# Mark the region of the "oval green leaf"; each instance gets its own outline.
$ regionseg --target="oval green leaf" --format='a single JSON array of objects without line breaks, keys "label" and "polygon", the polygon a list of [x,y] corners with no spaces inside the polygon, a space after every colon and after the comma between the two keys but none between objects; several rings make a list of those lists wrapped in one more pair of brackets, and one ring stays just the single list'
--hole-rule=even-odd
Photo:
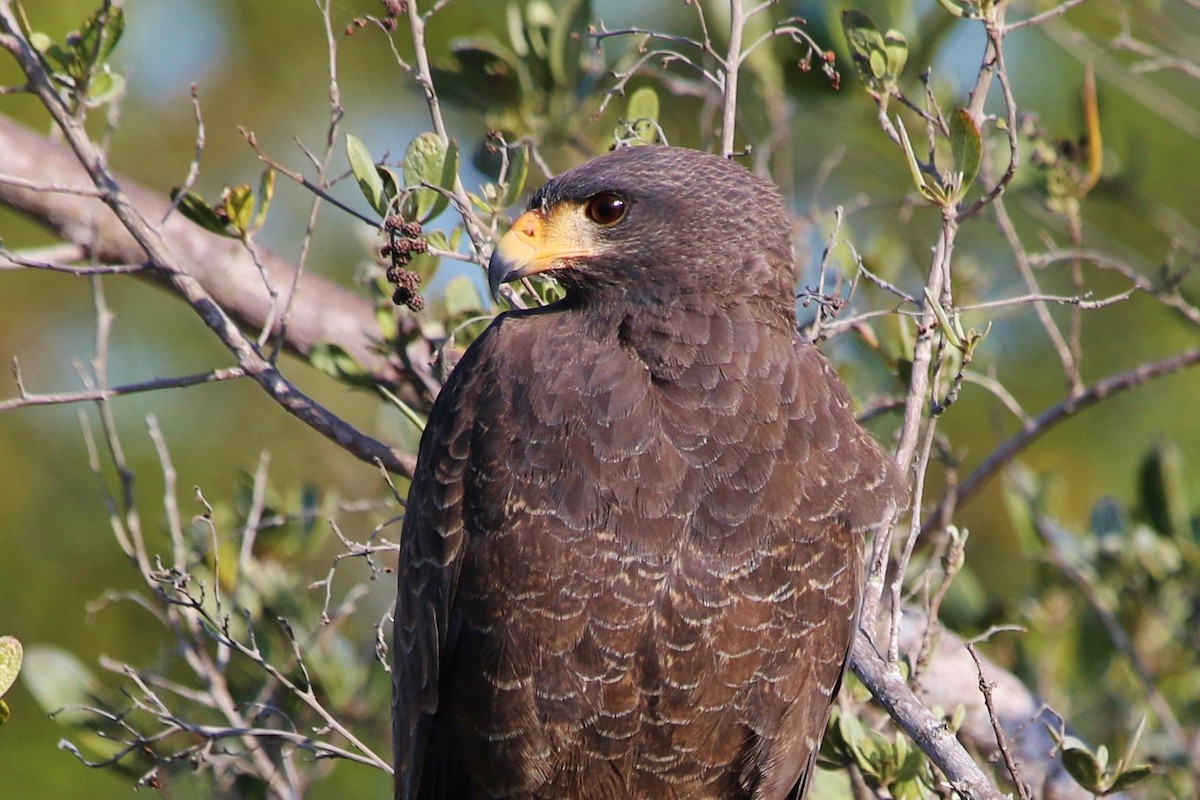
[{"label": "oval green leaf", "polygon": [[331,377],[353,386],[369,388],[375,384],[374,378],[341,346],[331,342],[319,342],[313,346],[309,353],[310,364]]},{"label": "oval green leaf", "polygon": [[1071,776],[1086,790],[1095,793],[1101,790],[1102,770],[1094,755],[1084,748],[1065,747],[1062,755],[1063,765]]},{"label": "oval green leaf", "polygon": [[80,54],[93,64],[106,61],[122,36],[125,25],[124,13],[121,8],[111,6],[93,13],[86,19],[81,29],[76,47]]},{"label": "oval green leaf", "polygon": [[852,9],[841,12],[841,22],[852,62],[860,79],[870,91],[877,92],[881,88],[879,79],[886,70],[887,57],[884,48],[884,40],[870,16],[863,11]]},{"label": "oval green leaf", "polygon": [[265,222],[267,213],[274,196],[276,181],[276,174],[274,168],[269,168],[261,175],[257,203],[257,210],[253,224],[254,230],[260,229]]},{"label": "oval green leaf", "polygon": [[552,29],[549,45],[549,64],[552,77],[558,86],[572,86],[579,71],[581,56],[586,45],[588,28],[591,16],[591,9],[589,0],[572,0],[561,7]]},{"label": "oval green leaf", "polygon": [[184,217],[208,231],[223,236],[230,236],[225,224],[218,216],[214,209],[198,194],[190,190],[180,195],[180,189],[176,188],[171,193],[172,200]]},{"label": "oval green leaf", "polygon": [[656,122],[659,116],[660,108],[660,103],[658,95],[652,87],[645,86],[637,89],[630,96],[627,104],[626,119],[631,122],[643,119]]},{"label": "oval green leaf", "polygon": [[522,144],[512,151],[506,177],[506,188],[500,203],[501,208],[507,208],[516,202],[520,195],[527,179],[529,164],[529,148],[528,144]]},{"label": "oval green leaf", "polygon": [[118,73],[112,72],[108,65],[104,65],[89,82],[87,87],[86,98],[88,105],[95,107],[109,102],[121,95],[124,91],[126,83],[124,77]]},{"label": "oval green leaf", "polygon": [[384,203],[385,207],[391,207],[391,204],[400,193],[403,184],[400,178],[393,169],[381,165],[377,165],[376,170],[382,182],[382,188]]},{"label": "oval green leaf", "polygon": [[1149,765],[1139,765],[1128,769],[1117,776],[1109,790],[1110,793],[1125,791],[1151,775],[1154,769]]},{"label": "oval green leaf", "polygon": [[360,139],[353,135],[347,133],[346,142],[346,148],[349,164],[363,195],[374,210],[382,216],[386,213],[387,204],[384,193],[383,182],[378,173],[374,162],[369,152]]},{"label": "oval green leaf", "polygon": [[894,84],[899,78],[906,64],[908,53],[907,39],[898,31],[890,29],[883,36],[883,47],[886,54],[887,70],[887,79]]},{"label": "oval green leaf", "polygon": [[455,140],[450,139],[442,167],[440,180],[436,184],[446,191],[438,193],[433,206],[430,211],[429,218],[435,217],[443,211],[449,203],[448,193],[452,191],[458,179],[459,157],[458,147]]},{"label": "oval green leaf", "polygon": [[225,210],[229,223],[240,236],[244,236],[250,232],[254,209],[254,196],[252,188],[247,184],[242,184],[226,189],[224,201]]},{"label": "oval green leaf", "polygon": [[2,636],[0,640],[0,698],[4,695],[14,683],[21,668],[24,654],[22,645],[19,640],[12,636]]},{"label": "oval green leaf", "polygon": [[963,176],[960,192],[964,195],[973,182],[978,173],[982,156],[982,143],[980,130],[974,119],[966,109],[955,109],[950,120],[950,130],[951,150],[955,172],[961,172]]},{"label": "oval green leaf", "polygon": [[451,160],[450,151],[454,151],[453,168],[457,171],[457,152],[453,144],[448,149],[436,134],[427,132],[415,138],[407,150],[404,161],[404,184],[415,192],[413,214],[417,221],[422,223],[445,208],[446,198],[431,186],[443,187],[446,168]]}]

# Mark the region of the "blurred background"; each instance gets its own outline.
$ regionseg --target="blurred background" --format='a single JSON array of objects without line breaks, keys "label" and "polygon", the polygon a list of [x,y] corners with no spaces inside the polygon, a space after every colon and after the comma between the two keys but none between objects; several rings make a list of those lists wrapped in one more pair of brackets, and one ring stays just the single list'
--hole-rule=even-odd
[{"label": "blurred background", "polygon": [[[195,125],[190,90],[195,85],[208,135],[196,190],[214,199],[224,185],[255,181],[262,168],[238,128],[253,131],[264,150],[295,169],[307,166],[295,140],[319,149],[328,126],[328,57],[321,17],[314,5],[286,0],[127,0],[127,30],[112,62],[129,80],[110,154],[115,170],[164,194],[183,182],[194,151]],[[1200,14],[1182,4],[1096,0],[1050,24],[1011,35],[1007,55],[1015,96],[1048,141],[1078,143],[1086,131],[1082,106],[1084,62],[1096,65],[1104,147],[1104,175],[1082,204],[1084,246],[1111,252],[1154,279],[1166,269],[1183,274],[1181,292],[1200,302],[1199,254],[1200,80],[1183,70],[1135,72],[1136,54],[1111,46],[1126,24],[1140,40],[1181,53],[1200,53]],[[112,539],[102,492],[88,462],[79,416],[95,418],[92,406],[53,406],[0,412],[0,634],[63,648],[94,668],[101,654],[135,662],[163,658],[166,641],[133,605],[94,606],[104,593],[133,587],[135,575]],[[936,212],[902,201],[912,193],[903,157],[877,126],[874,107],[853,76],[833,4],[784,2],[780,12],[806,15],[814,39],[839,53],[840,91],[819,74],[794,68],[803,52],[780,52],[792,122],[775,166],[801,220],[796,248],[810,278],[830,230],[833,206],[854,207],[842,230],[873,270],[913,292],[920,288],[938,223]],[[184,517],[200,513],[193,486],[218,507],[236,507],[264,450],[270,453],[269,481],[281,504],[307,502],[321,512],[387,495],[381,475],[290,418],[251,382],[239,381],[120,398],[113,405],[145,523],[161,526],[163,481],[145,418],[153,413],[172,452]],[[1168,449],[1187,497],[1200,498],[1200,370],[1192,368],[1104,402],[1042,437],[1021,459],[1027,477],[1064,528],[1086,534],[1098,507],[1145,513],[1147,456]],[[95,329],[92,289],[87,279],[23,270],[0,272],[0,362],[19,358],[26,388],[47,393],[83,388],[76,367],[92,357]],[[333,7],[345,130],[363,139],[373,154],[399,158],[413,137],[430,127],[423,97],[374,27],[341,34],[356,16],[383,13],[377,1],[344,0]],[[1014,521],[1012,500],[998,479],[955,520],[971,530],[968,566],[947,612],[970,634],[993,622],[1055,619],[1040,606],[1022,619],[1023,603],[1042,586],[1040,557]],[[113,384],[204,371],[232,361],[187,306],[147,283],[115,276],[102,281],[107,303],[116,314],[109,370]],[[90,771],[55,746],[64,733],[19,683],[6,697],[14,717],[0,729],[0,794],[7,798],[130,798],[131,779],[110,770]],[[1083,315],[1084,383],[1199,345],[1200,331],[1146,296]],[[909,38],[909,76],[929,66],[938,95],[963,102],[984,44],[981,29],[951,17],[936,2],[863,2],[856,5]],[[971,327],[993,326],[976,355],[976,369],[994,374],[1032,415],[1062,400],[1065,382],[1050,344],[1028,306],[966,318]],[[965,296],[983,300],[1021,293],[1010,253],[994,225],[983,222],[964,227],[954,267]],[[954,457],[970,467],[1020,427],[993,397],[969,383],[941,423]],[[374,240],[371,228],[328,206],[319,220],[308,268],[349,287]],[[339,384],[289,356],[284,371],[306,392],[368,433],[395,435],[396,419],[373,395]],[[1048,670],[1025,668],[1023,674],[1068,711],[1085,733],[1102,742],[1133,711],[1053,684],[1082,667],[1078,647]],[[1027,159],[1009,194],[1009,207],[1029,249],[1070,242],[1067,224],[1047,207],[1043,176]],[[507,15],[496,0],[454,0],[428,27],[430,57],[444,63],[452,38],[487,30],[504,40]],[[610,29],[632,26],[696,35],[695,13],[684,4],[594,0],[594,13]],[[257,242],[295,260],[311,198],[303,188],[281,179],[272,215]],[[828,349],[862,403],[887,394],[888,378],[857,341],[843,336]],[[604,147],[615,126],[613,111],[593,121],[585,109],[574,122],[575,138],[546,148],[553,169],[561,169]],[[697,101],[658,83],[661,125],[673,144],[698,146]],[[311,797],[386,796],[388,781],[380,772],[342,762]],[[26,3],[32,26],[60,40],[94,10],[95,0]],[[465,154],[476,153],[490,124],[477,109],[450,105],[446,120]],[[54,238],[24,218],[0,208],[0,239],[12,250],[52,244]],[[365,654],[373,649],[371,626],[392,598],[388,577],[372,583],[363,625],[346,633]],[[373,743],[386,753],[386,684],[376,679],[364,713]],[[0,95],[0,112],[44,132],[49,121],[32,98]],[[324,532],[306,555],[313,581],[323,577],[338,546]],[[1088,286],[1101,297],[1127,288],[1119,275],[1088,270]],[[1047,292],[1072,293],[1066,270],[1042,274]],[[341,523],[351,535],[369,531],[377,517],[351,514]],[[0,57],[0,86],[21,83],[10,57]],[[434,295],[451,274],[475,275],[469,267],[446,265],[433,282]],[[1049,4],[1016,2],[1010,19],[1044,10]],[[1086,673],[1104,681],[1111,648]],[[336,195],[366,210],[351,181]],[[604,56],[613,61],[630,43],[609,39]],[[8,372],[0,376],[0,399],[17,395]],[[1028,653],[1000,652],[1019,671]],[[402,29],[395,37],[402,57],[412,53]],[[590,91],[589,110],[605,86],[603,77]],[[463,182],[484,180],[469,164]]]}]

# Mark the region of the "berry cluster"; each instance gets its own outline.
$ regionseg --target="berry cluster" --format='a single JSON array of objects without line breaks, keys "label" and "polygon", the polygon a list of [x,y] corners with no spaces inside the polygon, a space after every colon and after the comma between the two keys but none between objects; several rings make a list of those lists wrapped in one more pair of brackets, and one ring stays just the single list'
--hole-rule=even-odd
[{"label": "berry cluster", "polygon": [[381,0],[385,10],[385,14],[382,18],[368,17],[355,17],[345,30],[345,35],[349,36],[353,35],[360,29],[373,22],[377,24],[384,30],[390,33],[398,29],[399,17],[407,13],[408,9],[407,0]]},{"label": "berry cluster", "polygon": [[416,273],[405,268],[416,255],[427,251],[428,243],[421,237],[422,225],[414,221],[406,221],[399,215],[394,214],[385,219],[384,228],[388,237],[388,243],[381,248],[379,255],[390,263],[386,273],[387,280],[396,286],[392,299],[395,304],[404,305],[413,311],[421,311],[426,303],[420,292],[421,277]]}]

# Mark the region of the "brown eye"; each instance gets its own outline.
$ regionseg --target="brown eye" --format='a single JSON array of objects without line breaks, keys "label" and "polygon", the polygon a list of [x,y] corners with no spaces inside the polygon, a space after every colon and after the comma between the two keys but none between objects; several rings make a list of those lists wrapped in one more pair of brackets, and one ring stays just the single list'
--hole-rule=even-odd
[{"label": "brown eye", "polygon": [[586,208],[586,213],[589,219],[600,226],[609,226],[617,223],[624,217],[627,207],[626,201],[618,195],[606,192],[595,195],[588,200]]}]

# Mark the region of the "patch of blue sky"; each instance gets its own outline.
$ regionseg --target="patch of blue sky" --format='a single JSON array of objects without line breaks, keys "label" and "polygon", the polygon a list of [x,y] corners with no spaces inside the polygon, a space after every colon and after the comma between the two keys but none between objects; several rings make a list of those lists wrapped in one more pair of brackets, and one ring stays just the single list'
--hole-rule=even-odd
[{"label": "patch of blue sky", "polygon": [[229,39],[233,35],[224,4],[186,0],[132,0],[126,5],[127,25],[117,59],[129,78],[129,91],[137,101],[155,105],[172,103],[188,93],[192,84],[202,85],[222,64],[229,49]]}]

